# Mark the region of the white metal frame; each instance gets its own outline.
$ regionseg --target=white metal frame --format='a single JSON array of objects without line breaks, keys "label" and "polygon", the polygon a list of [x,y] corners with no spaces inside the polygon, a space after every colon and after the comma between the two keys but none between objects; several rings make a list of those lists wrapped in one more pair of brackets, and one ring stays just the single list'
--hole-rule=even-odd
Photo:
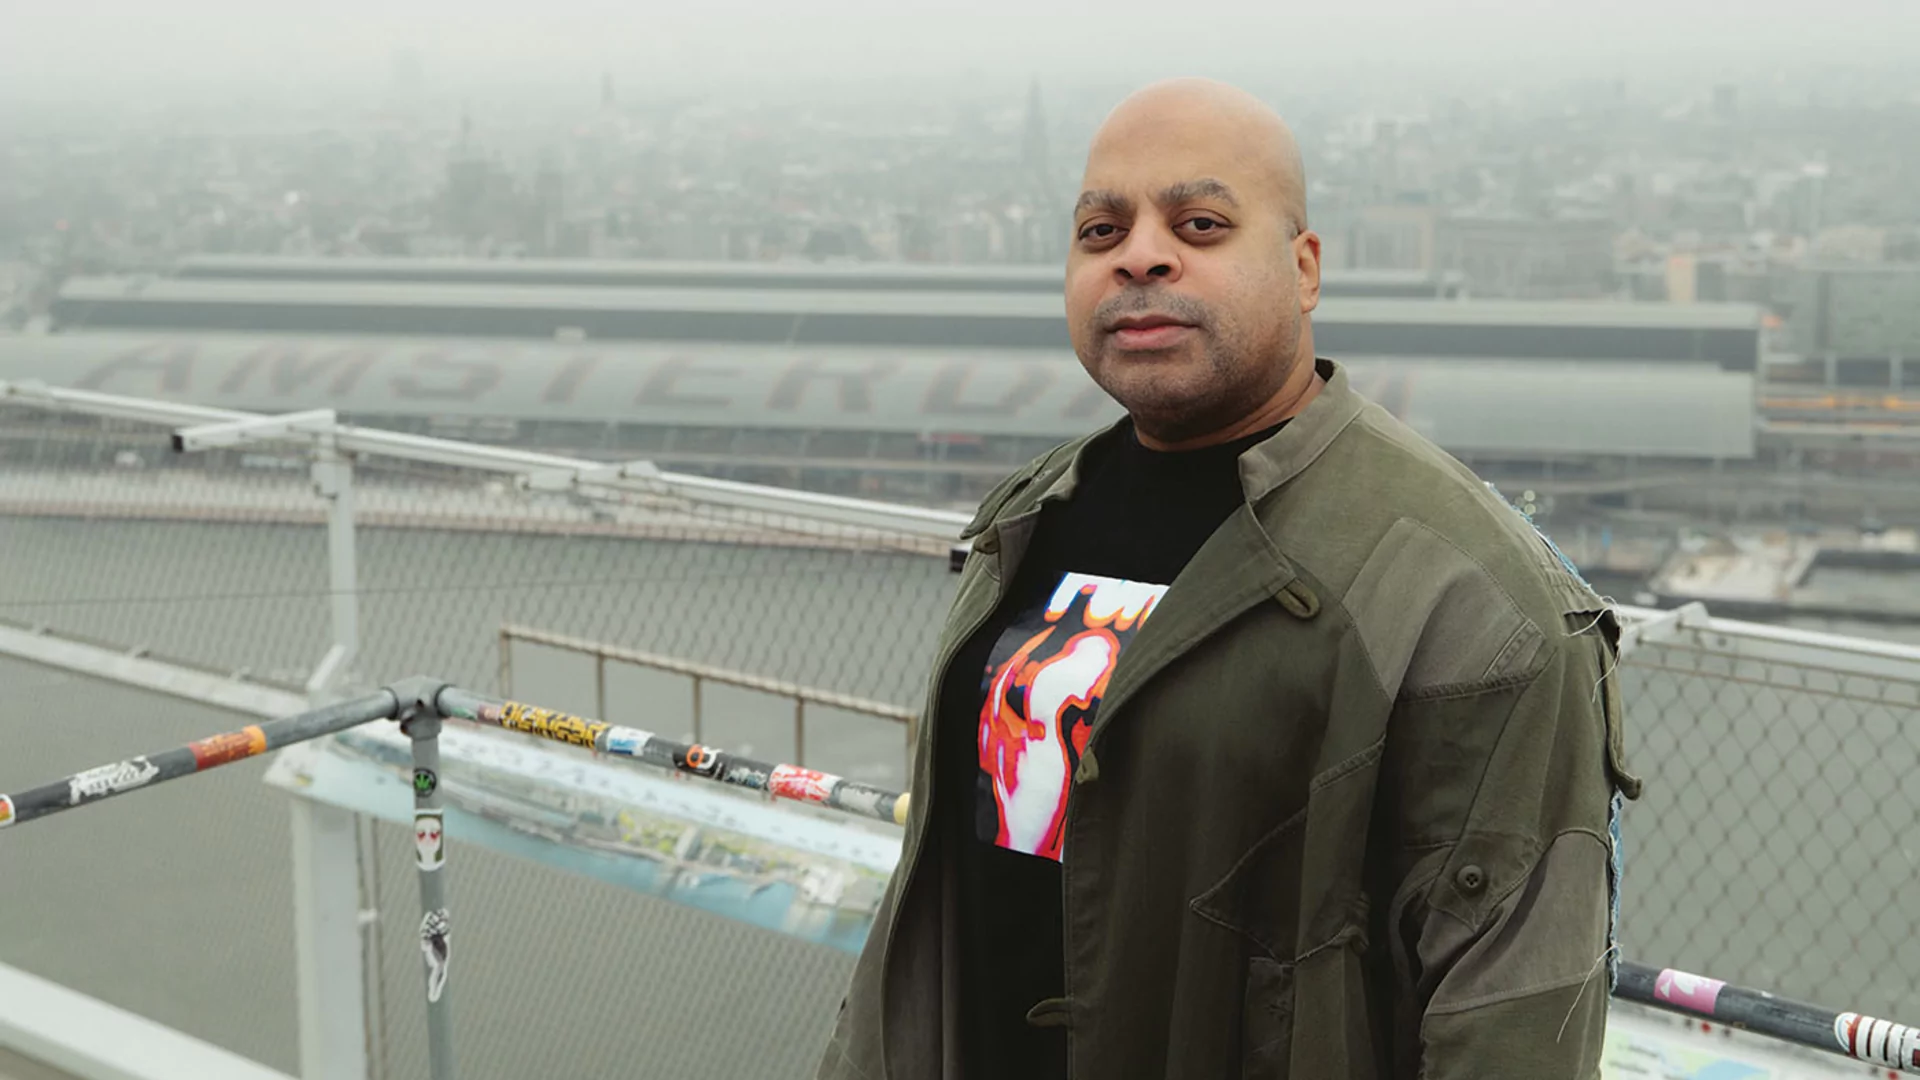
[{"label": "white metal frame", "polygon": [[284,1074],[166,1026],[10,966],[0,965],[0,1046],[80,1080],[292,1080]]},{"label": "white metal frame", "polygon": [[170,403],[50,386],[40,382],[0,383],[0,400],[91,415],[180,427],[175,446],[182,450],[269,440],[313,441],[330,437],[337,454],[367,454],[515,475],[541,490],[593,488],[676,495],[698,502],[941,539],[954,539],[970,518],[966,514],[777,488],[663,471],[644,461],[620,465],[359,427],[319,419],[325,410],[277,416]]},{"label": "white metal frame", "polygon": [[1686,644],[1705,651],[1746,660],[1809,667],[1840,673],[1920,683],[1920,646],[1721,618],[1712,616],[1702,602],[1692,602],[1672,610],[1624,606],[1615,607],[1622,621],[1622,654],[1630,660],[1633,650],[1646,645]]}]

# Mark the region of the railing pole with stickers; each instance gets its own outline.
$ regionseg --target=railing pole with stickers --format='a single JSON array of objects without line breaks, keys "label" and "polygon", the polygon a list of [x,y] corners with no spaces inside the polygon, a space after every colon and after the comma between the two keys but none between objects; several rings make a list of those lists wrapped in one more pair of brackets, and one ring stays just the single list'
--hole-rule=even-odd
[{"label": "railing pole with stickers", "polygon": [[444,989],[447,973],[447,912],[443,876],[438,872],[444,863],[444,842],[438,786],[440,717],[433,706],[442,683],[414,677],[372,694],[202,739],[181,747],[90,769],[58,781],[11,795],[0,794],[0,830],[232,763],[379,720],[397,718],[412,741],[414,763],[415,831],[424,912],[420,935],[426,961],[430,1073],[432,1080],[455,1080]]},{"label": "railing pole with stickers", "polygon": [[400,703],[400,730],[410,738],[412,751],[413,829],[422,911],[418,937],[425,970],[429,1071],[431,1080],[455,1080],[450,1007],[445,991],[449,972],[450,915],[447,904],[445,878],[446,846],[439,743],[442,720],[436,701],[442,688],[413,684],[425,692]]},{"label": "railing pole with stickers", "polygon": [[30,822],[47,816],[257,756],[285,746],[310,740],[395,715],[397,697],[388,689],[286,718],[264,722],[201,739],[184,746],[89,769],[55,782],[10,795],[0,793],[0,828]]},{"label": "railing pole with stickers", "polygon": [[[901,824],[907,819],[909,795],[793,765],[764,763],[700,745],[677,743],[640,730],[484,696],[426,679],[411,679],[369,696],[204,739],[184,747],[96,768],[13,796],[0,795],[0,828],[24,822],[381,719],[397,718],[412,744],[415,840],[423,909],[419,940],[425,961],[431,1080],[454,1080],[447,983],[449,920],[445,896],[445,847],[438,738],[444,716],[524,733],[791,800],[816,804],[867,818]],[[1613,996],[1920,1076],[1920,1027],[1795,1002],[1701,976],[1624,962]]]},{"label": "railing pole with stickers", "polygon": [[437,703],[442,715],[533,735],[590,750],[639,760],[653,765],[790,800],[815,804],[885,822],[905,824],[909,806],[909,795],[792,764],[770,764],[702,745],[675,742],[648,732],[524,704],[482,696],[453,686],[442,689]]},{"label": "railing pole with stickers", "polygon": [[1643,965],[1622,962],[1615,996],[1686,1016],[1698,1018],[1909,1073],[1920,1074],[1920,1026],[1904,1025],[1851,1012],[1840,1012],[1776,997],[1769,993],[1732,986],[1718,980],[1668,969],[1659,970]]}]

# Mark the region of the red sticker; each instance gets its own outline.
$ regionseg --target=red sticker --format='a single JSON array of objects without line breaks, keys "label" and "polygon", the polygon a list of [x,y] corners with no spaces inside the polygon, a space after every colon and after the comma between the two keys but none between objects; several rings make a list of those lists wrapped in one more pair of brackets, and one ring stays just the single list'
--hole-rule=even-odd
[{"label": "red sticker", "polygon": [[15,807],[11,797],[4,795],[0,795],[0,827],[5,827],[14,823],[15,817]]},{"label": "red sticker", "polygon": [[839,779],[825,773],[789,765],[779,765],[772,770],[769,777],[769,790],[777,796],[799,801],[821,803],[826,802],[832,787]]}]

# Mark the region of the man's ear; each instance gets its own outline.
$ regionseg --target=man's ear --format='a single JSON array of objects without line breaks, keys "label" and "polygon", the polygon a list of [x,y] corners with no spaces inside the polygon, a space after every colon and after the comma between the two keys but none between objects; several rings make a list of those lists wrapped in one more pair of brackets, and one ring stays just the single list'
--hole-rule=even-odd
[{"label": "man's ear", "polygon": [[1302,313],[1311,312],[1317,307],[1321,286],[1321,241],[1317,233],[1311,230],[1303,230],[1294,237],[1292,245],[1298,276],[1298,294]]}]

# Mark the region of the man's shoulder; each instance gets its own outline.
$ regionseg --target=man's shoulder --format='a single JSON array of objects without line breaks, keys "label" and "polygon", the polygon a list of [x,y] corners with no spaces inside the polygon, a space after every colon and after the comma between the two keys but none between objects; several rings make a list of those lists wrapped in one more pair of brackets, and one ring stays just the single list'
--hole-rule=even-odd
[{"label": "man's shoulder", "polygon": [[1562,637],[1569,616],[1606,607],[1543,529],[1454,457],[1377,406],[1371,406],[1337,438],[1269,512],[1283,548],[1314,573],[1347,612],[1401,690],[1486,681],[1517,674],[1544,659],[1543,647]]}]

